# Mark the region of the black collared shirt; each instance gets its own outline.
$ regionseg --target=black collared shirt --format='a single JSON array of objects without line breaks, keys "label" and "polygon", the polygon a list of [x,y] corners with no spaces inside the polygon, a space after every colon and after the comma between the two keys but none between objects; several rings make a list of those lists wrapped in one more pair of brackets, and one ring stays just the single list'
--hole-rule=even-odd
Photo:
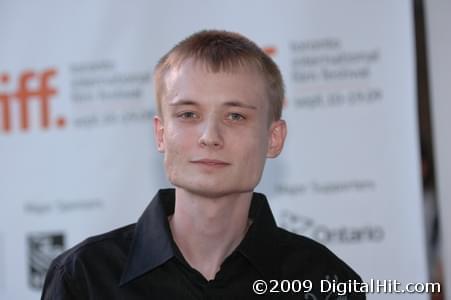
[{"label": "black collared shirt", "polygon": [[[53,261],[47,274],[41,300],[78,299],[82,300],[97,299],[113,300],[118,299],[130,300],[141,299],[264,299],[365,299],[365,295],[350,293],[339,298],[343,290],[332,292],[333,283],[343,282],[351,284],[362,281],[355,272],[326,248],[310,239],[289,232],[277,227],[266,198],[263,194],[254,193],[248,217],[254,221],[241,243],[224,261],[214,280],[207,280],[187,263],[175,244],[170,231],[167,217],[174,213],[175,195],[173,188],[159,191],[142,215],[137,223],[98,236],[92,237],[63,253]],[[253,290],[253,284],[260,292],[266,285],[267,291],[259,296]],[[256,280],[264,280],[265,284],[254,285]]]}]

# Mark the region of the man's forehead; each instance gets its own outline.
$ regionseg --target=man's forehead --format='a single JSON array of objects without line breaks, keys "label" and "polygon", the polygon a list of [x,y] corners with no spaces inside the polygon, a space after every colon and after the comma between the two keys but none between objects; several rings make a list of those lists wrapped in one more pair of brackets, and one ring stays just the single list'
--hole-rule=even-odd
[{"label": "man's forehead", "polygon": [[216,73],[211,76],[197,73],[195,74],[187,73],[183,74],[183,77],[179,77],[177,72],[167,77],[166,88],[166,92],[164,97],[167,103],[178,102],[185,104],[195,104],[189,102],[196,102],[197,98],[205,98],[221,100],[229,106],[239,106],[239,103],[242,107],[246,103],[255,106],[265,106],[268,102],[266,90],[263,81],[251,76],[242,76],[238,75],[235,78],[233,74],[225,73]]},{"label": "man's forehead", "polygon": [[[246,109],[257,110],[258,110],[258,105],[256,105],[239,100],[236,100],[233,99],[226,101],[217,104],[221,105],[219,106],[228,107],[238,107]],[[198,101],[189,99],[177,98],[168,101],[168,105],[171,107],[186,106],[199,106],[201,105]]]},{"label": "man's forehead", "polygon": [[[261,72],[258,71],[256,67],[248,66],[237,66],[233,68],[213,70],[206,62],[200,61],[196,61],[192,59],[188,59],[178,65],[168,70],[164,76],[164,83],[166,92],[175,92],[168,90],[178,87],[197,87],[201,88],[205,87],[205,82],[201,80],[197,80],[198,77],[201,77],[225,83],[226,84],[230,84],[233,90],[235,85],[237,87],[248,86],[246,87],[257,89],[266,95],[268,90],[266,88],[267,82]],[[241,76],[239,81],[229,80],[235,76]]]},{"label": "man's forehead", "polygon": [[191,57],[175,62],[168,70],[166,75],[175,76],[181,72],[187,69],[201,71],[208,73],[215,74],[219,74],[223,73],[228,74],[244,73],[248,73],[257,75],[263,79],[260,68],[256,64],[251,61],[239,60],[234,61],[230,61],[218,62],[214,64],[206,60],[196,59]]}]

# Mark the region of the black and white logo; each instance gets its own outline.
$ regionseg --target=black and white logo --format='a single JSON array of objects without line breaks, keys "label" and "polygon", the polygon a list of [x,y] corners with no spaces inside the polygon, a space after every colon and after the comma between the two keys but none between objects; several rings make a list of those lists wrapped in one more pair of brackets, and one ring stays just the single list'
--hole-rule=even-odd
[{"label": "black and white logo", "polygon": [[65,249],[65,241],[63,233],[33,233],[28,236],[28,250],[29,272],[29,286],[36,289],[42,289],[46,273],[51,263],[51,261]]},{"label": "black and white logo", "polygon": [[331,227],[317,222],[313,219],[305,216],[299,215],[289,210],[284,210],[279,215],[279,222],[280,226],[292,232],[302,235],[308,236],[324,244],[330,244],[334,243],[347,244],[371,242],[380,242],[384,240],[385,236],[385,232],[382,226],[378,225],[342,226]]}]

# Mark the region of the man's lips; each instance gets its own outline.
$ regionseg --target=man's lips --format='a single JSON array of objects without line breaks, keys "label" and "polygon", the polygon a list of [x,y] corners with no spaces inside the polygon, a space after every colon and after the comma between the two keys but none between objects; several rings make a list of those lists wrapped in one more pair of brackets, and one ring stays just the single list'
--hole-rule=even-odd
[{"label": "man's lips", "polygon": [[199,159],[197,160],[192,160],[191,163],[202,164],[202,165],[215,166],[226,166],[231,164],[226,162],[225,161],[213,159]]}]

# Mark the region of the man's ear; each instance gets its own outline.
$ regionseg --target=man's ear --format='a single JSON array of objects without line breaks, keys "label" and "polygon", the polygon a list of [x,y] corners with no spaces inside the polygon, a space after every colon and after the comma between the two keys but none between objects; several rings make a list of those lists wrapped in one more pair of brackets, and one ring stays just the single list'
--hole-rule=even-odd
[{"label": "man's ear", "polygon": [[279,120],[272,122],[272,123],[269,130],[268,142],[268,146],[267,157],[270,158],[274,158],[278,156],[281,152],[282,151],[285,140],[287,133],[287,126],[285,121],[283,120]]},{"label": "man's ear", "polygon": [[157,147],[157,150],[162,153],[165,151],[164,136],[164,126],[162,118],[159,116],[154,116],[154,136]]}]

